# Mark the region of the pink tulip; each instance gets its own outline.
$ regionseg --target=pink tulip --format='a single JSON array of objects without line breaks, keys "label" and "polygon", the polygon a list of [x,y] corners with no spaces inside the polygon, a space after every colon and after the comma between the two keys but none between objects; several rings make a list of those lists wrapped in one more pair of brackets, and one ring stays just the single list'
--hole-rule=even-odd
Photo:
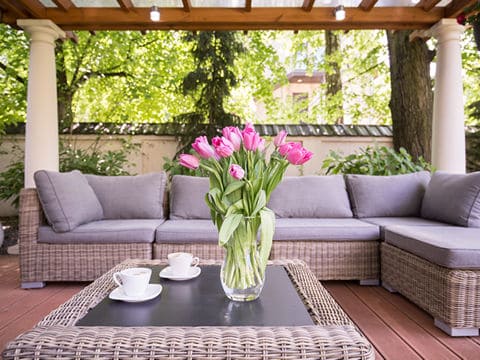
[{"label": "pink tulip", "polygon": [[259,134],[254,131],[252,132],[243,132],[243,143],[246,150],[255,151],[258,147],[261,141],[261,136],[260,138]]},{"label": "pink tulip", "polygon": [[207,139],[206,136],[201,136],[197,137],[192,145],[192,148],[203,158],[207,159],[213,157],[215,154],[213,147],[209,144]]},{"label": "pink tulip", "polygon": [[199,159],[196,157],[192,155],[188,154],[181,154],[179,157],[179,161],[180,165],[193,170],[197,169],[199,166]]},{"label": "pink tulip", "polygon": [[255,132],[254,126],[253,123],[249,122],[247,122],[245,126],[243,131],[241,132],[244,133]]},{"label": "pink tulip", "polygon": [[273,142],[276,148],[284,144],[287,136],[287,132],[285,130],[281,130],[274,139]]},{"label": "pink tulip", "polygon": [[303,164],[312,158],[313,155],[314,154],[303,147],[296,147],[292,149],[287,153],[286,157],[289,162],[294,165],[301,165]]},{"label": "pink tulip", "polygon": [[239,180],[243,179],[244,175],[244,171],[242,167],[236,164],[231,164],[229,168],[229,173],[231,176],[237,180]]},{"label": "pink tulip", "polygon": [[279,152],[282,156],[286,156],[288,152],[295,148],[301,148],[302,146],[302,144],[298,142],[289,142],[279,146],[278,150]]},{"label": "pink tulip", "polygon": [[239,128],[238,127],[228,126],[230,127],[225,127],[222,131],[223,136],[229,140],[233,145],[235,151],[236,151],[240,150],[242,139],[242,134]]},{"label": "pink tulip", "polygon": [[260,143],[259,141],[258,148],[256,148],[260,151],[264,151],[265,149],[265,143],[266,143],[264,138],[260,138]]},{"label": "pink tulip", "polygon": [[212,139],[212,143],[215,150],[215,153],[220,157],[227,157],[231,156],[234,150],[234,146],[233,145],[227,138],[223,137],[215,137]]}]

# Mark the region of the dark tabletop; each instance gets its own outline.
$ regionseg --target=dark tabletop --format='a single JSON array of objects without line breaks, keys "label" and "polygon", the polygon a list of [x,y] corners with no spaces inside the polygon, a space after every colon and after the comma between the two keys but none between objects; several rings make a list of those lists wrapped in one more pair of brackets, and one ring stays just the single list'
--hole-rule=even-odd
[{"label": "dark tabletop", "polygon": [[267,266],[265,285],[260,296],[257,300],[246,302],[237,302],[229,300],[225,295],[221,286],[219,266],[201,266],[202,271],[199,277],[191,280],[178,282],[160,278],[159,273],[163,266],[149,266],[153,269],[150,283],[160,283],[163,287],[162,293],[154,299],[139,303],[133,303],[111,300],[107,297],[88,312],[86,316],[77,322],[76,326],[292,326],[315,325],[293,285],[285,269],[281,266]]}]

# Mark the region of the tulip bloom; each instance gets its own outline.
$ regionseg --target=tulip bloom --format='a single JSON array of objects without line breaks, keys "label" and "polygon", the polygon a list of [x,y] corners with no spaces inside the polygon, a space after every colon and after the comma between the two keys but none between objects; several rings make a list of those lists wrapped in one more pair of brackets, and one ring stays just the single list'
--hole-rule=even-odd
[{"label": "tulip bloom", "polygon": [[234,150],[234,146],[233,145],[227,138],[223,137],[222,138],[218,137],[213,137],[212,142],[215,152],[219,157],[227,157],[231,156]]},{"label": "tulip bloom", "polygon": [[209,144],[206,136],[200,136],[196,138],[194,143],[192,144],[192,148],[203,158],[208,159],[214,156],[215,152],[212,146]]},{"label": "tulip bloom", "polygon": [[303,164],[312,158],[313,155],[314,154],[303,147],[301,145],[300,147],[296,147],[292,149],[287,153],[286,157],[289,162],[294,165],[301,165]]},{"label": "tulip bloom", "polygon": [[242,130],[242,134],[246,133],[255,132],[254,126],[251,122],[247,122],[245,126],[243,132]]},{"label": "tulip bloom", "polygon": [[282,156],[286,156],[288,152],[295,148],[299,148],[302,147],[302,144],[298,142],[289,142],[279,146],[278,150],[279,152]]},{"label": "tulip bloom", "polygon": [[233,146],[235,151],[239,151],[241,146],[242,138],[242,134],[240,130],[238,127],[228,126],[230,127],[225,127],[222,131],[223,136],[229,140],[232,144]]},{"label": "tulip bloom", "polygon": [[229,168],[229,173],[231,176],[237,180],[239,180],[243,179],[244,175],[244,171],[242,167],[236,164],[231,164]]},{"label": "tulip bloom", "polygon": [[258,143],[258,148],[256,148],[260,151],[264,151],[265,149],[265,140],[264,138],[260,138],[259,145]]},{"label": "tulip bloom", "polygon": [[200,160],[196,157],[192,155],[188,154],[181,154],[179,157],[179,164],[187,168],[194,170],[198,168]]},{"label": "tulip bloom", "polygon": [[249,132],[245,133],[245,132],[241,135],[243,135],[243,143],[246,150],[255,151],[258,147],[261,141],[261,139],[258,133],[254,132]]},{"label": "tulip bloom", "polygon": [[284,144],[286,139],[287,133],[285,130],[281,130],[274,139],[273,142],[276,148]]}]

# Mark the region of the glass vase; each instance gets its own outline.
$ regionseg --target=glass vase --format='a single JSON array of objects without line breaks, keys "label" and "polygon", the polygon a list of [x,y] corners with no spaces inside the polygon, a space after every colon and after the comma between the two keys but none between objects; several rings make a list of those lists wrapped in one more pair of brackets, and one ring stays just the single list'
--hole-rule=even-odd
[{"label": "glass vase", "polygon": [[263,288],[265,276],[265,270],[261,264],[258,244],[257,235],[260,224],[260,218],[251,218],[245,217],[234,232],[226,245],[226,254],[221,269],[220,276],[223,289],[228,298],[235,301],[251,301],[258,298]]}]

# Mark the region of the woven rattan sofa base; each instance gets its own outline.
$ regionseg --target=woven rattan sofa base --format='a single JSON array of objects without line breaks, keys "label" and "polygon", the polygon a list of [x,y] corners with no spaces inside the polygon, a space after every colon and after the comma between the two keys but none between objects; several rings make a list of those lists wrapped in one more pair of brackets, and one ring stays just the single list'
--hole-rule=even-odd
[{"label": "woven rattan sofa base", "polygon": [[[293,259],[300,259],[306,262],[319,280],[366,280],[379,279],[379,243],[375,241],[316,241],[274,241],[270,257],[272,260]],[[154,248],[154,259],[166,259],[169,253],[179,251],[190,252],[204,259],[222,260],[224,256],[223,248],[216,243],[155,243]]]},{"label": "woven rattan sofa base", "polygon": [[[315,277],[305,264],[299,261],[275,262],[284,265],[314,321],[317,326],[277,327],[104,327],[77,327],[73,325],[87,313],[88,309],[100,302],[115,286],[112,280],[113,272],[128,267],[144,264],[160,264],[160,260],[129,260],[117,266],[55,310],[43,320],[32,330],[21,335],[7,345],[3,353],[4,359],[22,359],[27,358],[44,359],[59,358],[80,359],[214,359],[282,359],[286,360],[309,359],[374,359],[373,348]],[[214,262],[202,262],[206,265]]]},{"label": "woven rattan sofa base", "polygon": [[419,257],[388,244],[382,242],[381,249],[381,262],[382,282],[385,282],[394,289],[428,312],[435,318],[454,329],[475,329],[480,327],[480,270],[468,270],[450,269],[439,266]]},{"label": "woven rattan sofa base", "polygon": [[20,267],[22,284],[50,281],[89,281],[94,280],[117,264],[129,258],[139,258],[152,259],[152,244],[148,243],[106,244],[50,244],[37,242],[39,226],[45,223],[42,209],[38,198],[36,189],[23,189],[20,196],[19,225]]},{"label": "woven rattan sofa base", "polygon": [[379,243],[375,241],[277,241],[273,243],[271,254],[271,258],[275,260],[288,259],[300,259],[306,262],[315,275],[320,280],[366,280],[379,279]]}]

